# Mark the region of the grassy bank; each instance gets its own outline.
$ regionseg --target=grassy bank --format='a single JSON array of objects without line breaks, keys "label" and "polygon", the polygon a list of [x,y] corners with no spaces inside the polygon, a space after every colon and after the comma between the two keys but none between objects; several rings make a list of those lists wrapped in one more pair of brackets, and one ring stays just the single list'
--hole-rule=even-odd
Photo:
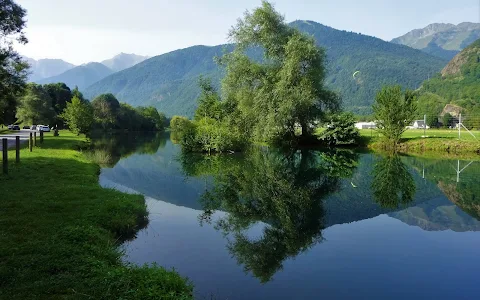
[{"label": "grassy bank", "polygon": [[192,289],[188,282],[177,274],[159,267],[139,267],[122,264],[117,242],[132,238],[138,230],[148,222],[144,196],[124,194],[113,190],[101,188],[98,183],[99,167],[76,149],[85,145],[84,139],[62,131],[59,138],[46,133],[45,142],[31,153],[24,149],[21,153],[21,164],[14,164],[14,151],[9,152],[10,161],[9,176],[0,175],[0,298],[27,299],[77,298],[96,299],[190,299]]},{"label": "grassy bank", "polygon": [[[426,131],[426,135],[424,136],[424,130],[408,130],[402,135],[402,139],[398,147],[398,152],[409,153],[425,153],[423,154],[435,153],[442,156],[465,155],[476,155],[480,154],[480,132],[473,132],[479,139],[478,140],[467,132],[463,131],[460,139],[458,139],[458,131],[450,130],[440,130],[432,129]],[[368,130],[360,130],[362,137],[366,142],[369,149],[378,151],[383,149],[381,138],[376,131]]]}]

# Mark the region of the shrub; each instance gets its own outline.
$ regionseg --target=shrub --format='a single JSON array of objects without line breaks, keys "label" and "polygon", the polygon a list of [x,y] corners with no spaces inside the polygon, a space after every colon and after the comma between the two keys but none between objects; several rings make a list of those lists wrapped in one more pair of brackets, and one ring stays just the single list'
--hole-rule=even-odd
[{"label": "shrub", "polygon": [[350,145],[357,144],[360,137],[359,131],[355,126],[355,119],[353,113],[342,113],[331,116],[331,121],[328,125],[326,130],[321,135],[320,139],[330,146],[341,145]]}]

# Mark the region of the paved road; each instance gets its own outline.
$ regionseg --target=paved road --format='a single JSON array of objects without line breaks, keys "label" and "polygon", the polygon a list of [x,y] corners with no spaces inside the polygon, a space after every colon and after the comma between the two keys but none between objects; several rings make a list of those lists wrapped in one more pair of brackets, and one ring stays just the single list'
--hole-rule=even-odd
[{"label": "paved road", "polygon": [[[28,141],[30,132],[34,132],[35,131],[27,130],[22,130],[18,131],[10,131],[9,133],[0,135],[0,139],[1,141],[4,137],[8,139],[8,148],[14,147],[15,146],[15,142],[16,136],[20,136],[20,142],[23,143]],[[0,150],[2,150],[2,148],[3,142],[0,141]],[[38,132],[37,135],[39,135]]]}]

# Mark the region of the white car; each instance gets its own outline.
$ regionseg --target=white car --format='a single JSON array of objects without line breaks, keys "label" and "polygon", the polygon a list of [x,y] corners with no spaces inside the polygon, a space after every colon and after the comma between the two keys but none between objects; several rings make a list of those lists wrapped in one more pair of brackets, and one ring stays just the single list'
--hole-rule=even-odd
[{"label": "white car", "polygon": [[38,131],[49,132],[50,132],[50,130],[49,126],[42,125],[38,125],[37,128]]}]

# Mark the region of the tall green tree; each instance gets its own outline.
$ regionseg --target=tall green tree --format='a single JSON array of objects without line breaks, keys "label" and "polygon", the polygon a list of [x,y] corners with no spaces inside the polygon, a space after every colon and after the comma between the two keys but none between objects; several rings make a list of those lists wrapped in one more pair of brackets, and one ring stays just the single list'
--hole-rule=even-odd
[{"label": "tall green tree", "polygon": [[90,132],[94,119],[93,114],[93,110],[91,104],[87,101],[83,101],[79,98],[74,95],[70,102],[66,102],[66,107],[61,115],[60,115],[66,123],[71,131],[77,134],[86,134]]},{"label": "tall green tree", "polygon": [[95,121],[101,125],[105,129],[111,129],[115,127],[116,123],[116,118],[118,111],[120,108],[120,104],[113,94],[109,93],[110,94],[103,94],[96,97],[92,102],[94,114]]},{"label": "tall green tree", "polygon": [[27,124],[49,124],[53,120],[55,116],[55,112],[52,106],[52,101],[49,94],[45,90],[43,86],[33,83],[29,83],[26,88],[25,95],[19,99],[19,104],[17,109],[16,118]]},{"label": "tall green tree", "polygon": [[156,108],[152,106],[147,106],[149,107],[139,107],[138,106],[137,111],[142,117],[143,118],[141,126],[143,130],[154,130],[163,131],[164,129],[164,125],[166,121],[166,117],[163,113],[159,113],[157,109]]},{"label": "tall green tree", "polygon": [[79,90],[77,85],[71,92],[72,94],[72,98],[75,97],[76,97],[83,101],[87,101],[86,100],[81,92]]},{"label": "tall green tree", "polygon": [[65,108],[68,102],[70,102],[73,97],[72,92],[68,86],[64,83],[52,83],[43,85],[45,90],[50,96],[52,100],[52,106],[56,114],[61,114]]},{"label": "tall green tree", "polygon": [[[231,41],[236,44],[235,50],[231,53],[224,56],[220,61],[226,68],[226,75],[223,81],[223,92],[225,99],[225,110],[229,115],[230,123],[249,135],[253,134],[256,139],[275,142],[281,140],[292,141],[295,137],[295,128],[298,123],[302,127],[302,137],[311,136],[313,128],[312,123],[322,117],[322,113],[327,110],[336,110],[339,106],[339,97],[324,86],[325,72],[325,51],[321,48],[317,47],[313,39],[288,26],[281,15],[277,12],[269,2],[262,0],[262,6],[256,9],[252,13],[246,12],[244,18],[239,20],[230,33]],[[249,57],[246,53],[257,46],[263,50],[264,57],[260,62]]]},{"label": "tall green tree", "polygon": [[131,130],[140,130],[141,124],[142,124],[142,120],[141,116],[137,113],[136,109],[130,105],[125,103],[121,103],[117,113],[116,120],[117,127],[120,129]]},{"label": "tall green tree", "polygon": [[199,120],[203,118],[211,118],[216,120],[220,120],[222,116],[222,110],[221,106],[220,97],[218,93],[212,84],[211,79],[201,76],[199,79],[199,85],[201,89],[201,94],[197,100],[198,104],[198,108],[196,109],[194,119]]},{"label": "tall green tree", "polygon": [[43,85],[43,87],[50,97],[52,101],[52,106],[55,112],[55,116],[51,124],[59,125],[63,128],[63,120],[60,116],[66,107],[67,103],[71,101],[72,97],[72,93],[69,87],[64,83],[52,83]]},{"label": "tall green tree", "polygon": [[394,86],[385,86],[376,94],[376,101],[373,107],[375,119],[377,123],[377,129],[387,141],[389,145],[395,147],[398,143],[403,133],[406,129],[406,126],[410,125],[415,118],[416,112],[416,103],[414,91],[406,90],[404,93],[399,85]]},{"label": "tall green tree", "polygon": [[444,128],[447,128],[452,125],[453,118],[451,114],[449,113],[445,113],[443,117],[442,118],[442,123]]},{"label": "tall green tree", "polygon": [[434,128],[438,127],[438,115],[427,115],[426,122],[427,122],[427,126],[431,127],[429,128]]},{"label": "tall green tree", "polygon": [[15,107],[12,103],[23,91],[25,87],[28,69],[28,65],[17,52],[13,49],[13,43],[24,44],[28,42],[24,32],[26,11],[20,6],[12,0],[2,0],[0,3],[0,121],[6,117],[12,115]]}]

